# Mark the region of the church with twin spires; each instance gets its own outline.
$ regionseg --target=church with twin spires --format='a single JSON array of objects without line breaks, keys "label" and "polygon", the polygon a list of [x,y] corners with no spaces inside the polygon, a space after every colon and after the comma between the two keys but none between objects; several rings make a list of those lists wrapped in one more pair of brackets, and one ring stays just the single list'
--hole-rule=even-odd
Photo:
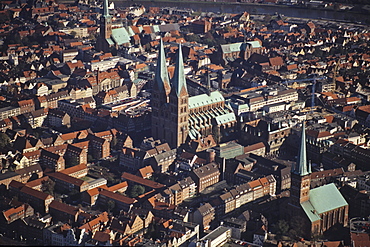
[{"label": "church with twin spires", "polygon": [[321,235],[326,231],[336,224],[341,225],[345,227],[348,226],[348,204],[337,188],[334,183],[332,183],[312,189],[310,188],[311,178],[311,166],[308,162],[306,155],[306,142],[305,123],[303,122],[300,145],[296,164],[292,166],[291,173],[291,185],[289,202],[285,216],[291,219],[296,216],[300,216],[303,220],[302,225],[304,227],[305,237],[310,238],[314,236]]},{"label": "church with twin spires", "polygon": [[161,39],[151,99],[152,113],[152,136],[157,139],[163,140],[169,143],[172,148],[176,148],[193,140],[203,141],[204,138],[212,136],[216,142],[219,142],[220,136],[227,135],[234,130],[236,122],[236,118],[232,108],[225,103],[225,99],[219,91],[210,92],[193,96],[189,95],[185,73],[181,44],[179,44],[173,77],[170,79],[167,66],[164,46]]}]

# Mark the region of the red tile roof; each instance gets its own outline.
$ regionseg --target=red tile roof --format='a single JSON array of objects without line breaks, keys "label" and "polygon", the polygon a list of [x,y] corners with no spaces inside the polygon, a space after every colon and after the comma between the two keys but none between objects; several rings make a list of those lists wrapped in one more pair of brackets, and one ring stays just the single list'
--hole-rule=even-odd
[{"label": "red tile roof", "polygon": [[80,209],[69,205],[55,200],[54,201],[53,200],[49,206],[50,209],[54,209],[61,212],[66,213],[73,216],[80,212]]},{"label": "red tile roof", "polygon": [[87,164],[78,164],[80,165],[73,166],[68,168],[61,171],[60,171],[61,173],[69,175],[82,170],[87,169]]},{"label": "red tile roof", "polygon": [[57,179],[77,186],[81,186],[86,182],[80,179],[75,178],[70,176],[66,174],[64,174],[60,172],[57,172],[48,174],[50,177],[53,177]]},{"label": "red tile roof", "polygon": [[34,197],[45,201],[45,200],[49,199],[54,198],[54,197],[46,193],[30,188],[26,186],[25,186],[21,188],[20,192],[23,193],[30,195]]},{"label": "red tile roof", "polygon": [[154,189],[157,189],[165,187],[166,186],[157,182],[151,181],[153,180],[144,179],[138,176],[125,172],[124,172],[121,177],[124,179],[140,184]]},{"label": "red tile roof", "polygon": [[138,201],[137,200],[133,198],[127,197],[120,194],[116,193],[106,190],[100,190],[99,194],[104,196],[129,205],[134,203]]}]

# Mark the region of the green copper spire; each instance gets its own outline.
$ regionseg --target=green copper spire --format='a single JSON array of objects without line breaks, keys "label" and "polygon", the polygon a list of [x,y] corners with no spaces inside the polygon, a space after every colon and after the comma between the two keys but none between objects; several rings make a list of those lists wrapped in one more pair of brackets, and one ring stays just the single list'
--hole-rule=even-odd
[{"label": "green copper spire", "polygon": [[171,89],[167,66],[166,65],[166,61],[163,43],[162,38],[160,41],[160,45],[158,57],[156,70],[155,77],[155,82],[157,85],[160,91],[165,91],[167,96],[168,95]]},{"label": "green copper spire", "polygon": [[108,0],[104,0],[103,7],[103,16],[106,17],[110,17],[108,5]]},{"label": "green copper spire", "polygon": [[303,176],[307,175],[311,173],[311,166],[308,164],[306,154],[306,143],[305,126],[305,122],[303,122],[302,130],[301,139],[296,165],[292,166],[292,173],[294,173],[298,175]]},{"label": "green copper spire", "polygon": [[184,68],[182,51],[181,44],[179,44],[178,53],[175,69],[173,78],[172,79],[172,86],[175,91],[177,96],[180,96],[182,90],[184,87],[186,94],[187,92],[186,80],[185,75]]}]

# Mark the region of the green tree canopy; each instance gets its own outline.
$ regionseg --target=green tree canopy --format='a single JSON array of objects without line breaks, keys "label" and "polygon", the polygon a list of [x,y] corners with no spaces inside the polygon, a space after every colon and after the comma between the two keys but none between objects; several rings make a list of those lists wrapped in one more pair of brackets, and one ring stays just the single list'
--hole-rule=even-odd
[{"label": "green tree canopy", "polygon": [[133,198],[143,194],[145,191],[145,187],[141,185],[134,185],[129,188],[128,195],[129,197]]},{"label": "green tree canopy", "polygon": [[10,138],[4,133],[0,133],[0,150],[6,148],[4,147],[9,147],[10,143]]},{"label": "green tree canopy", "polygon": [[41,188],[43,192],[47,193],[51,195],[54,195],[55,182],[49,178],[48,180],[42,182]]},{"label": "green tree canopy", "polygon": [[110,199],[107,203],[107,210],[109,214],[111,211],[112,210],[115,208],[115,201],[111,200]]}]

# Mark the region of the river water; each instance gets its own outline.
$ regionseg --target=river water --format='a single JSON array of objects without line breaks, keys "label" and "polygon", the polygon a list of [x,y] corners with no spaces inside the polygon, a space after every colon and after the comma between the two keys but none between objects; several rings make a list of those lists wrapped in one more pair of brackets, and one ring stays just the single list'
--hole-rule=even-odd
[{"label": "river water", "polygon": [[357,22],[370,23],[370,14],[357,13],[346,11],[335,11],[318,9],[302,8],[291,7],[275,5],[267,6],[269,5],[237,4],[206,3],[196,3],[166,2],[156,2],[140,1],[134,0],[136,1],[125,1],[115,2],[115,7],[126,7],[130,6],[134,3],[144,5],[146,8],[151,7],[167,7],[190,8],[197,12],[203,12],[240,13],[245,11],[251,14],[268,14],[272,15],[276,13],[282,14],[289,17],[294,17],[314,19],[326,19],[350,21]]}]

